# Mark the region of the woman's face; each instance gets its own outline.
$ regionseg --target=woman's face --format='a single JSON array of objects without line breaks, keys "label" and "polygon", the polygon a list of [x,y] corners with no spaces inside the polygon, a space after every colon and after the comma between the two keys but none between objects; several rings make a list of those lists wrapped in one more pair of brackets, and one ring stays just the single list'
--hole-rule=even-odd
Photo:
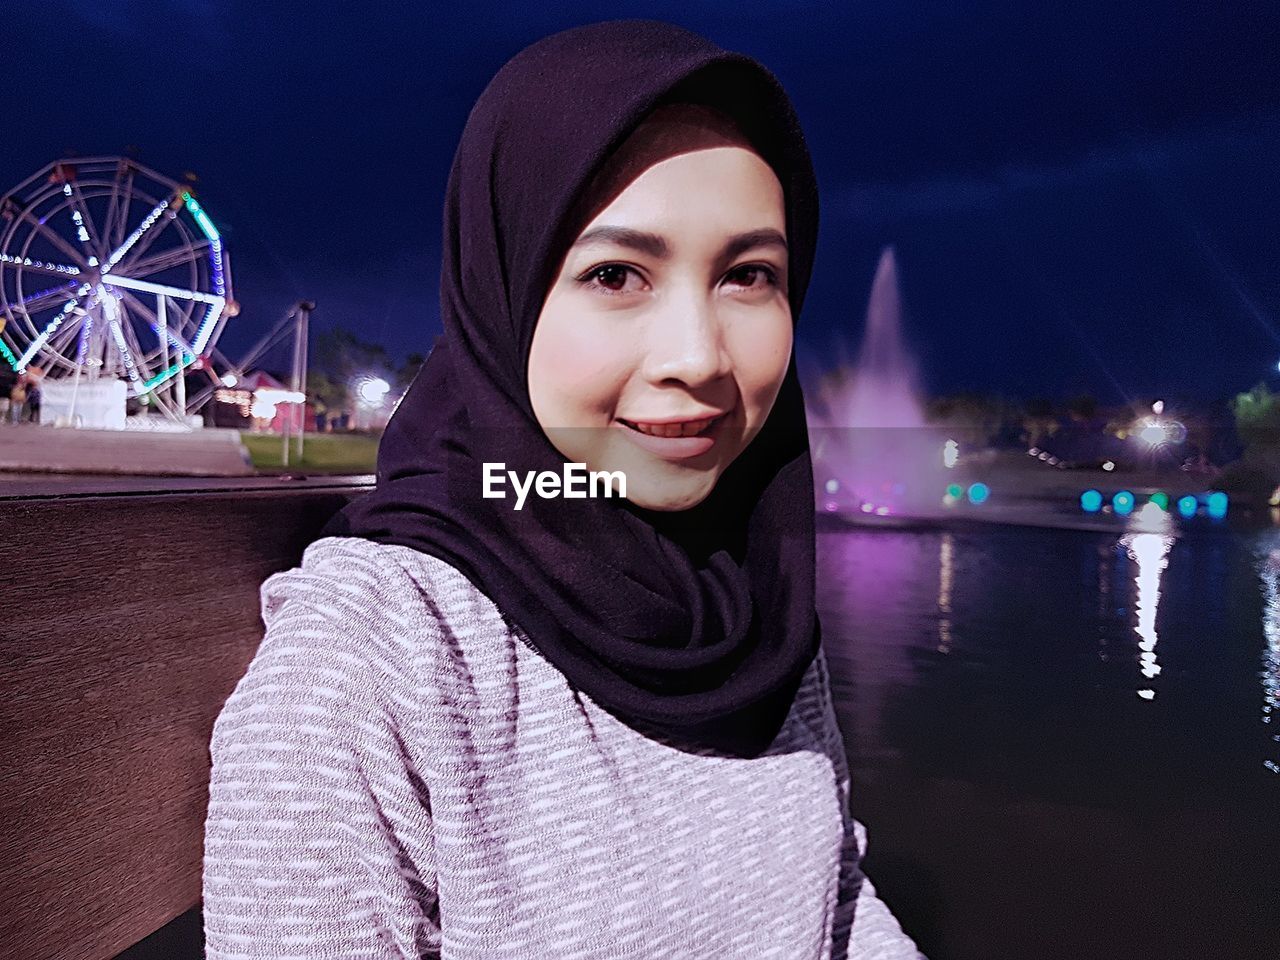
[{"label": "woman's face", "polygon": [[619,150],[601,188],[610,199],[590,220],[568,252],[544,302],[532,340],[527,372],[531,405],[546,435],[569,462],[584,462],[589,470],[624,472],[628,499],[644,508],[669,511],[687,509],[706,499],[721,475],[756,436],[772,408],[788,366],[792,344],[792,321],[787,294],[787,257],[783,187],[770,167],[744,140],[696,109],[673,106],[654,111]]}]

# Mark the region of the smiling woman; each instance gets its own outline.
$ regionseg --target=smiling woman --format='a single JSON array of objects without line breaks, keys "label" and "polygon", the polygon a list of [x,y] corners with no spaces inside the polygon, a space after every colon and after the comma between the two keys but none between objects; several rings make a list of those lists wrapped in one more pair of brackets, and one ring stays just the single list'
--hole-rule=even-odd
[{"label": "smiling woman", "polygon": [[[480,97],[463,133],[446,192],[441,338],[393,416],[379,450],[378,489],[341,511],[301,562],[262,584],[263,644],[215,725],[205,868],[206,955],[221,958],[716,958],[915,960],[917,951],[861,870],[866,833],[849,812],[850,782],[814,606],[814,486],[801,390],[791,348],[817,241],[817,184],[798,119],[781,85],[762,65],[680,28],[652,21],[617,21],[576,28],[535,43],[506,64]],[[556,477],[571,464],[627,476],[625,497],[530,497],[518,511],[483,493],[494,463],[518,477]]]},{"label": "smiling woman", "polygon": [[563,456],[600,469],[620,469],[631,479],[630,500],[651,510],[684,510],[705,500],[724,472],[758,434],[779,392],[790,359],[793,323],[786,290],[787,260],[784,189],[776,174],[727,115],[700,103],[665,103],[655,108],[618,148],[582,195],[586,209],[599,209],[564,257],[537,321],[527,371],[530,398],[539,422]]}]

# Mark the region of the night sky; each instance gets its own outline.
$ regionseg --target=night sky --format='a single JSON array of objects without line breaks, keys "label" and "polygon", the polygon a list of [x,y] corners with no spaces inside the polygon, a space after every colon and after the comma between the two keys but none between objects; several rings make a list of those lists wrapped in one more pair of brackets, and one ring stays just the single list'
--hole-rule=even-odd
[{"label": "night sky", "polygon": [[456,142],[475,98],[503,62],[532,40],[574,24],[633,15],[671,20],[760,59],[779,76],[795,100],[813,151],[823,195],[819,258],[800,328],[801,351],[826,358],[857,345],[875,263],[884,244],[896,246],[906,311],[905,328],[931,392],[990,391],[1023,398],[1091,392],[1107,402],[1155,395],[1212,400],[1280,376],[1280,17],[1268,0],[1223,3],[859,2],[439,3],[231,0],[6,0],[0,5],[4,148],[0,152],[0,193],[64,154],[116,155],[133,146],[141,162],[177,179],[188,169],[200,175],[199,197],[227,239],[241,312],[219,344],[234,359],[300,297],[318,301],[312,330],[340,324],[402,356],[425,351],[440,327],[437,297],[441,198]]}]

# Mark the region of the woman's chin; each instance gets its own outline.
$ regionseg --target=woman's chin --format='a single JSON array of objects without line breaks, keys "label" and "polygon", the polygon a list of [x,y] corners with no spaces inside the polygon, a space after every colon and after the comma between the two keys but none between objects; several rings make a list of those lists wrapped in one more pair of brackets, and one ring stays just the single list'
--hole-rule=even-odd
[{"label": "woman's chin", "polygon": [[712,475],[697,477],[684,477],[674,480],[657,477],[644,477],[628,473],[627,499],[635,505],[648,510],[667,512],[686,510],[698,505],[708,497],[715,485],[716,476]]}]

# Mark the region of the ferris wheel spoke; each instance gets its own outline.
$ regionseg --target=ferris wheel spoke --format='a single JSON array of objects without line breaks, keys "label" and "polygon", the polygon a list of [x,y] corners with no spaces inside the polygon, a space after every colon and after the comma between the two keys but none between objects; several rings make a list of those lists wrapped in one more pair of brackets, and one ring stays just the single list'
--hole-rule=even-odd
[{"label": "ferris wheel spoke", "polygon": [[221,307],[225,305],[226,299],[218,295],[171,286],[125,276],[110,275],[106,280],[110,285],[181,299],[200,302]]},{"label": "ferris wheel spoke", "polygon": [[[129,306],[143,316],[159,338],[160,323],[156,313],[137,297],[127,290],[121,290],[122,296]],[[180,351],[191,357],[195,357],[195,352],[190,345],[177,331],[173,325],[166,324],[166,332],[168,341]]]},{"label": "ferris wheel spoke", "polygon": [[28,314],[40,311],[60,302],[64,302],[76,285],[76,281],[70,281],[63,285],[47,289],[24,297],[20,304],[14,305],[19,307]]},{"label": "ferris wheel spoke", "polygon": [[58,276],[78,276],[81,272],[79,268],[73,266],[0,253],[0,264],[10,264],[37,273]]},{"label": "ferris wheel spoke", "polygon": [[[189,246],[175,249],[141,260],[131,260],[127,267],[127,276],[134,278],[141,278],[190,262],[193,258],[193,254],[197,255],[202,253],[212,246],[212,241],[206,239],[194,243]],[[118,276],[119,272],[113,272],[112,276]]]},{"label": "ferris wheel spoke", "polygon": [[117,175],[112,182],[112,191],[103,227],[104,254],[108,250],[119,247],[124,238],[125,223],[132,200],[133,170],[129,165],[126,174],[121,178],[120,171],[123,167],[117,169]]},{"label": "ferris wheel spoke", "polygon": [[133,354],[138,373],[143,382],[152,378],[152,371],[146,360],[146,352],[137,336],[137,332],[133,324],[129,322],[131,315],[123,302],[118,302],[116,307],[118,312],[117,320],[121,325],[126,342]]},{"label": "ferris wheel spoke", "polygon": [[[104,271],[108,271],[115,267],[148,232],[169,207],[169,201],[162,201],[154,206],[134,230],[116,246],[115,250],[107,257],[103,267]],[[126,206],[121,215],[121,223],[120,232],[123,233],[124,221],[129,211]]]},{"label": "ferris wheel spoke", "polygon": [[74,181],[65,185],[67,194],[72,201],[73,220],[76,224],[81,242],[93,257],[106,253],[99,232],[86,203],[83,194],[78,185]]},{"label": "ferris wheel spoke", "polygon": [[20,218],[24,220],[38,233],[67,256],[81,269],[87,269],[87,261],[80,252],[45,224],[36,218],[29,209],[23,209],[20,213]]},{"label": "ferris wheel spoke", "polygon": [[42,349],[48,341],[57,331],[74,309],[80,305],[80,301],[88,292],[87,285],[65,304],[63,308],[42,330],[26,347],[19,359],[18,369],[24,368],[34,355]]},{"label": "ferris wheel spoke", "polygon": [[42,352],[66,356],[64,352],[70,344],[77,336],[84,324],[83,320],[78,323],[65,323],[48,339]]},{"label": "ferris wheel spoke", "polygon": [[108,322],[111,336],[115,342],[125,368],[125,372],[133,387],[135,396],[144,391],[140,389],[142,382],[137,365],[137,360],[128,344],[117,312],[109,317]]},{"label": "ferris wheel spoke", "polygon": [[[175,218],[166,216],[156,218],[162,221],[157,228],[153,219],[151,225],[145,228],[137,239],[126,252],[128,256],[120,266],[121,271],[130,272],[132,264],[139,260],[146,251],[167,228]],[[165,210],[170,205],[166,201]]]}]

